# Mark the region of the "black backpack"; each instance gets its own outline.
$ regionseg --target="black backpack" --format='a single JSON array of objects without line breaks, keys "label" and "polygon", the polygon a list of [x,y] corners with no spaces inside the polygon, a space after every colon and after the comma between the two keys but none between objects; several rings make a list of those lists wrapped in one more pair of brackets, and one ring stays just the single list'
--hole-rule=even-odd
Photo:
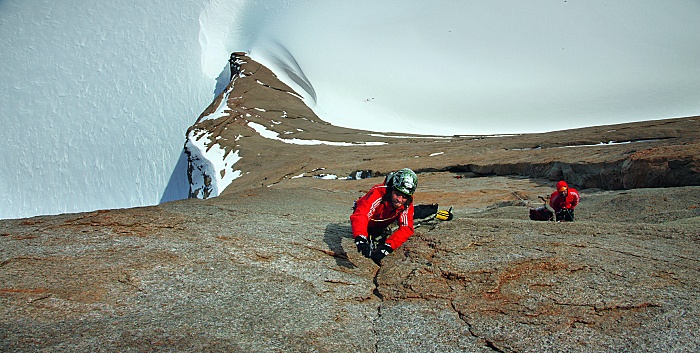
[{"label": "black backpack", "polygon": [[418,205],[414,205],[414,221],[422,220],[427,219],[433,218],[438,212],[438,204],[422,204]]},{"label": "black backpack", "polygon": [[531,220],[540,221],[552,221],[554,217],[554,213],[545,206],[541,206],[536,208],[531,208],[529,212],[529,216]]}]

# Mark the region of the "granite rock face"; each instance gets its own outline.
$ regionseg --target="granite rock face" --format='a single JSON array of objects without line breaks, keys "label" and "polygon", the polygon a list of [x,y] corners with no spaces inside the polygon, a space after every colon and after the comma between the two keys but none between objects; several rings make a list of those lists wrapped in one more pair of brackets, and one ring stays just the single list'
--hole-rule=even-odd
[{"label": "granite rock face", "polygon": [[[699,118],[684,118],[518,136],[393,137],[334,127],[320,120],[263,67],[247,61],[246,77],[240,77],[228,94],[226,109],[219,110],[223,96],[203,116],[229,111],[215,119],[201,119],[189,130],[207,138],[202,150],[218,148],[240,158],[220,169],[202,180],[199,196],[237,170],[241,173],[216,197],[196,198],[145,207],[0,221],[0,351],[69,351],[416,352],[694,352],[700,351],[699,277],[700,273],[700,184],[697,169]],[[355,252],[348,219],[353,201],[381,179],[381,174],[404,167],[415,169],[420,177],[415,203],[438,203],[442,209],[454,206],[455,219],[446,222],[434,220],[418,227],[414,236],[385,259],[381,267]],[[562,177],[583,194],[573,223],[539,222],[528,220],[528,209],[539,205]],[[301,145],[261,136],[259,125],[277,133],[278,138],[323,141],[337,144]],[[372,170],[375,177],[357,180],[343,179],[358,170]]]},{"label": "granite rock face", "polygon": [[454,220],[422,225],[404,245],[386,258],[381,267],[355,252],[348,221],[351,202],[379,178],[352,181],[303,178],[284,181],[272,186],[203,200],[191,199],[149,207],[0,221],[0,349],[4,351],[288,351],[311,352],[351,351],[372,352],[591,352],[694,352],[700,348],[698,310],[700,187],[656,188],[621,191],[582,190],[583,200],[574,223],[530,222],[522,199],[532,202],[551,188],[544,180],[510,177],[454,178],[462,174],[438,172],[419,174],[421,185],[415,202],[454,206]]}]

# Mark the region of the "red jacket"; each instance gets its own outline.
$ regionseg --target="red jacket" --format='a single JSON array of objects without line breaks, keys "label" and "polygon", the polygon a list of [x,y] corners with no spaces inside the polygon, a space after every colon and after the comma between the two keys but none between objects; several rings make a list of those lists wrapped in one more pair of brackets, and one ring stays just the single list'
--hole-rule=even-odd
[{"label": "red jacket", "polygon": [[550,196],[549,204],[554,210],[556,212],[562,209],[574,209],[578,204],[580,200],[580,196],[577,190],[572,188],[568,188],[568,193],[566,197],[562,197],[558,191],[553,192]]},{"label": "red jacket", "polygon": [[368,236],[367,227],[386,227],[398,220],[399,228],[386,239],[386,244],[397,250],[414,232],[414,207],[412,202],[406,207],[394,209],[390,202],[383,199],[388,190],[387,186],[383,184],[379,184],[372,187],[367,194],[357,200],[355,211],[350,217],[353,235],[353,237],[360,235]]}]

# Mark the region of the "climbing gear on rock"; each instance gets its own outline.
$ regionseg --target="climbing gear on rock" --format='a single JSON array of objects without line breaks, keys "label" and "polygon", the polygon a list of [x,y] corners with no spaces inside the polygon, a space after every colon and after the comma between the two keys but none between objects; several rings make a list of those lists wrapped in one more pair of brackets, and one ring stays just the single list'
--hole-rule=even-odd
[{"label": "climbing gear on rock", "polygon": [[439,220],[445,221],[449,221],[452,220],[454,215],[453,214],[451,211],[452,211],[453,207],[450,207],[449,210],[439,210],[436,215],[435,218]]}]

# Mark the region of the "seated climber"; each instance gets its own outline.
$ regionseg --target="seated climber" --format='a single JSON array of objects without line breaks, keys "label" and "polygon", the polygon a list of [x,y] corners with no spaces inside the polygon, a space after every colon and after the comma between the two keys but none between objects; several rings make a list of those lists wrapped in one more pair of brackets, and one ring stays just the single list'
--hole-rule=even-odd
[{"label": "seated climber", "polygon": [[[413,195],[417,187],[417,175],[410,169],[404,168],[387,177],[384,183],[375,185],[363,196],[356,201],[354,211],[350,218],[353,235],[358,252],[371,259],[379,265],[384,257],[402,245],[414,232],[414,214]],[[398,222],[398,228],[384,239],[385,229],[394,222]],[[375,250],[370,246],[371,240],[377,238],[379,245]]]},{"label": "seated climber", "polygon": [[574,221],[574,209],[579,204],[580,196],[577,190],[573,188],[570,188],[566,182],[562,180],[556,184],[556,190],[550,196],[549,204],[555,212],[556,217],[556,221]]}]

